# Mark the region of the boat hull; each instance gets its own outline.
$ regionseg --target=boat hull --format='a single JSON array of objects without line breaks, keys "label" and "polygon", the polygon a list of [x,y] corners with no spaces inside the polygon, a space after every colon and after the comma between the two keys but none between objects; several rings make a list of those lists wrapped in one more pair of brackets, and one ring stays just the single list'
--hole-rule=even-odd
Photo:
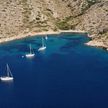
[{"label": "boat hull", "polygon": [[41,47],[37,50],[40,51],[42,51],[46,49],[46,47]]},{"label": "boat hull", "polygon": [[28,58],[31,58],[35,56],[35,54],[26,54],[27,59]]},{"label": "boat hull", "polygon": [[12,81],[13,79],[13,77],[0,77],[1,81]]}]

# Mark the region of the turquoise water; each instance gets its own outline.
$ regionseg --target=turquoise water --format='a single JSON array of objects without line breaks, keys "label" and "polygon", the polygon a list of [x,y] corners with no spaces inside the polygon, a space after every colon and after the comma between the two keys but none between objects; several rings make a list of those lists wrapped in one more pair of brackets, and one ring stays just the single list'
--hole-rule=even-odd
[{"label": "turquoise water", "polygon": [[[41,45],[41,37],[34,37],[13,41],[6,43],[0,45],[0,75],[3,75],[5,71],[5,66],[7,62],[10,67],[14,77],[14,81],[8,83],[0,81],[0,108],[108,108],[108,56],[108,52],[98,48],[90,47],[83,44],[90,40],[86,36],[79,34],[61,34],[57,36],[56,35],[48,36],[48,40],[45,40],[45,45],[46,43],[47,49],[42,52],[38,52],[38,49]],[[28,48],[29,44],[32,44],[32,47],[36,55],[33,59],[28,59],[24,56],[29,50]]]}]

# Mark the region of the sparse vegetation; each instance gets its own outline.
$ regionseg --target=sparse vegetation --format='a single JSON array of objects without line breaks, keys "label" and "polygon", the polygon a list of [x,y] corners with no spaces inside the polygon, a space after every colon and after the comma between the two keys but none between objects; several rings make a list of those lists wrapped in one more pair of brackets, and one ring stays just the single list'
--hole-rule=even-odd
[{"label": "sparse vegetation", "polygon": [[86,1],[82,4],[81,11],[82,9],[82,14],[93,5],[96,3],[99,3],[99,0],[84,0]]},{"label": "sparse vegetation", "polygon": [[68,17],[62,20],[58,20],[56,21],[56,25],[59,29],[63,30],[67,30],[70,29],[70,26],[67,22],[69,21],[70,17]]},{"label": "sparse vegetation", "polygon": [[59,21],[61,22],[57,22],[56,24],[58,28],[62,30],[66,30],[70,29],[70,25],[64,21]]},{"label": "sparse vegetation", "polygon": [[106,33],[108,30],[107,18],[108,14],[108,5],[106,0],[54,0],[48,1],[48,2],[44,0],[39,0],[37,3],[36,0],[11,0],[5,1],[7,0],[1,0],[0,8],[1,6],[0,15],[0,36],[7,36],[5,37],[12,36],[16,36],[24,32],[35,31],[39,32],[40,31],[44,31],[51,30],[56,31],[60,29],[63,30],[74,29],[78,29],[83,30],[90,31],[90,34],[97,34],[101,37],[102,35],[103,37],[107,34]]}]

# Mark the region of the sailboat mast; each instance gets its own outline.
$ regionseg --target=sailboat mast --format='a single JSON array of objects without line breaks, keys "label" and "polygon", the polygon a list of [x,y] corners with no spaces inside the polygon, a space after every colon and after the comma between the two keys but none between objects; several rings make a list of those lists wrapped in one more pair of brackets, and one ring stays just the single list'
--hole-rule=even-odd
[{"label": "sailboat mast", "polygon": [[9,78],[9,67],[7,63],[6,67],[7,71],[7,75]]},{"label": "sailboat mast", "polygon": [[44,48],[44,40],[42,36],[42,45]]},{"label": "sailboat mast", "polygon": [[30,55],[31,53],[31,43],[29,47],[30,47]]},{"label": "sailboat mast", "polygon": [[13,77],[13,76],[10,69],[8,63],[6,67],[7,67],[7,76],[10,77],[10,76]]}]

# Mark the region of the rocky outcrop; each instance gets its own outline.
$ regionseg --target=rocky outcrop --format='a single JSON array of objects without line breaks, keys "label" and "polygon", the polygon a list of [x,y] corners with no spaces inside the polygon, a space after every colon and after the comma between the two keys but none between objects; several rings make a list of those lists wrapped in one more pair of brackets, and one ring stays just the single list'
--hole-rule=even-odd
[{"label": "rocky outcrop", "polygon": [[108,1],[104,1],[103,3],[102,1],[100,2],[95,4],[88,9],[83,16],[81,22],[78,26],[78,28],[84,29],[85,30],[92,34],[97,34],[98,36],[107,32],[108,30]]}]

